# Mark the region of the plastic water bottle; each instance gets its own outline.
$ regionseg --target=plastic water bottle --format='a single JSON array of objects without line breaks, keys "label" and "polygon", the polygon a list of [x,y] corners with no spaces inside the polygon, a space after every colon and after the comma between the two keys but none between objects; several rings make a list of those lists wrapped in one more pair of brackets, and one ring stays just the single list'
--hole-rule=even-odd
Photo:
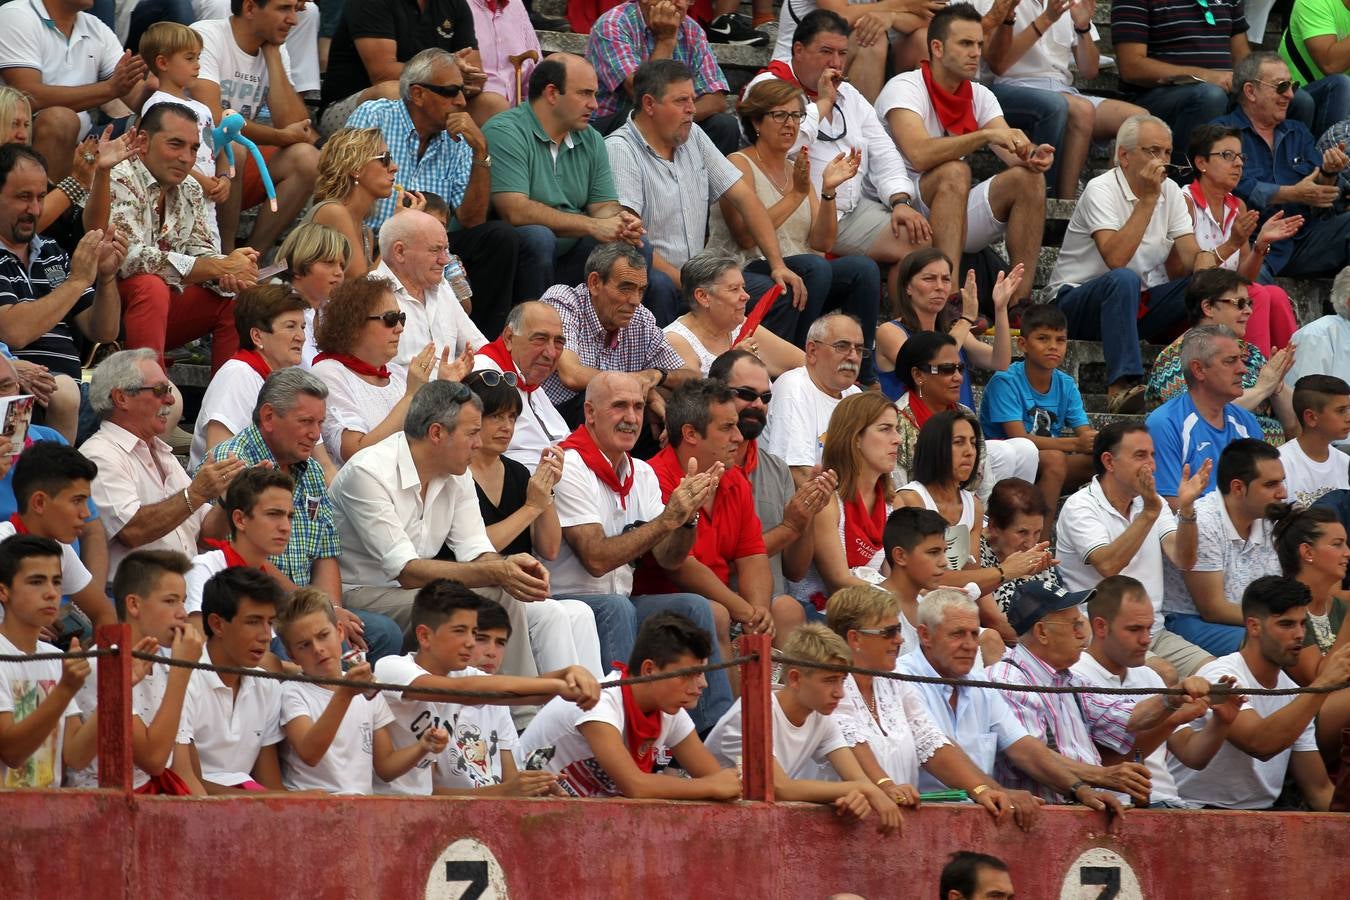
[{"label": "plastic water bottle", "polygon": [[464,267],[459,257],[451,254],[446,269],[446,277],[452,287],[457,299],[463,304],[471,301],[473,293]]}]

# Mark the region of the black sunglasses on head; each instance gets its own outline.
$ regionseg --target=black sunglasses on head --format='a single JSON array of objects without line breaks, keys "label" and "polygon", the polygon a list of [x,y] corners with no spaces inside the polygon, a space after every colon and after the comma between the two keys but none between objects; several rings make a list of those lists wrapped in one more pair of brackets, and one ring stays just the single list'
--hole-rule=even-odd
[{"label": "black sunglasses on head", "polygon": [[452,99],[458,97],[466,90],[463,84],[445,85],[440,85],[419,82],[414,84],[439,96]]},{"label": "black sunglasses on head", "polygon": [[391,310],[380,314],[367,316],[367,320],[380,320],[386,327],[391,328],[406,324],[406,312]]}]

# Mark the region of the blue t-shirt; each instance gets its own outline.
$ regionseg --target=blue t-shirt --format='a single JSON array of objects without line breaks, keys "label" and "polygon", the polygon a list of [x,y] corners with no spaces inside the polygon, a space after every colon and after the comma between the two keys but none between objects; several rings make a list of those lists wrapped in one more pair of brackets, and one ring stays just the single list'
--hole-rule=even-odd
[{"label": "blue t-shirt", "polygon": [[1229,443],[1240,438],[1262,438],[1263,433],[1259,422],[1252,413],[1232,403],[1225,405],[1223,412],[1224,421],[1222,429],[1215,429],[1199,414],[1188,391],[1177,395],[1160,406],[1146,418],[1146,425],[1154,441],[1155,455],[1155,480],[1158,493],[1165,498],[1176,496],[1184,464],[1189,464],[1191,473],[1195,474],[1207,459],[1213,461],[1206,494],[1216,488],[1219,455]]},{"label": "blue t-shirt", "polygon": [[1043,394],[1034,390],[1027,377],[1024,362],[1020,361],[1011,364],[1007,370],[993,374],[983,393],[980,411],[980,422],[986,438],[1007,439],[1003,423],[1021,421],[1028,435],[1059,437],[1089,423],[1076,383],[1068,374],[1057,369],[1053,372],[1049,391]]}]

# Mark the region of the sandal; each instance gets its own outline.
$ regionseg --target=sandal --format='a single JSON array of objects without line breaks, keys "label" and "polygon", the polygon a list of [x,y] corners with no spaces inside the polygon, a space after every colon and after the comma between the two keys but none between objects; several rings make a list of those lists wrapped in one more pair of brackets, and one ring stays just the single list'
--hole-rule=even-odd
[{"label": "sandal", "polygon": [[1107,407],[1107,412],[1113,414],[1140,414],[1144,413],[1145,400],[1144,396],[1146,388],[1144,384],[1139,383],[1117,393],[1108,400]]}]

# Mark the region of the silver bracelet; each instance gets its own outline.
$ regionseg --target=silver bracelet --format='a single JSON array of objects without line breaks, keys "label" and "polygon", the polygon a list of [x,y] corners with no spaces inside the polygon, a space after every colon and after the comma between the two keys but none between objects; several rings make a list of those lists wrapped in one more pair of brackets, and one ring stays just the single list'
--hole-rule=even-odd
[{"label": "silver bracelet", "polygon": [[70,199],[72,206],[82,208],[86,205],[90,195],[90,190],[82,184],[73,176],[66,176],[55,186],[64,192]]}]

